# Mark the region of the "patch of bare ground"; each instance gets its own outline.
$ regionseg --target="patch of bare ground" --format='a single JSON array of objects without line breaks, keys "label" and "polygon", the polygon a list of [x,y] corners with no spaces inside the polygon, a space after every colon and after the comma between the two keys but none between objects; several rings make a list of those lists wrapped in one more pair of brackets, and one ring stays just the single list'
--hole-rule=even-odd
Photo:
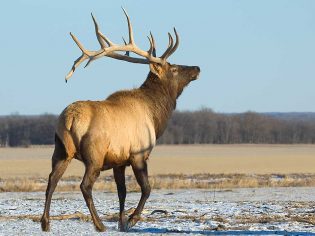
[{"label": "patch of bare ground", "polygon": [[[215,189],[218,191],[228,191],[233,188],[249,188],[272,187],[310,187],[315,186],[315,174],[196,174],[192,175],[174,174],[172,175],[155,175],[150,178],[150,182],[153,189],[190,189],[194,188],[201,189]],[[12,178],[0,179],[0,192],[22,192],[45,191],[47,184],[47,179],[43,178],[27,177],[29,178]],[[57,191],[80,191],[80,184],[82,177],[65,177],[58,183]],[[114,192],[116,191],[116,185],[112,176],[103,176],[98,179],[93,188],[95,190]],[[128,191],[139,191],[139,187],[135,179],[131,174],[125,177]]]}]

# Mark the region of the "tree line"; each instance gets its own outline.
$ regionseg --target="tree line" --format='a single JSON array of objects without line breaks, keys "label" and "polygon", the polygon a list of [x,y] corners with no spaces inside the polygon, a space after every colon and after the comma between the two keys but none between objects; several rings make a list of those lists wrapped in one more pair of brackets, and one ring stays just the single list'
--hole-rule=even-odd
[{"label": "tree line", "polygon": [[14,115],[9,116],[4,116],[0,117],[0,146],[12,146],[10,147],[19,146],[42,145],[54,144],[54,132],[57,119],[57,116],[53,115],[27,116]]},{"label": "tree line", "polygon": [[[280,115],[278,113],[273,114],[249,112],[232,114],[216,113],[209,109],[203,109],[196,111],[175,111],[163,135],[158,141],[159,144],[230,144],[251,143],[274,144],[294,144],[298,143],[315,144],[315,114],[304,116],[302,112],[294,116],[284,113]],[[45,145],[54,143],[54,131],[58,116],[54,115],[25,116],[17,115],[11,115],[9,116],[0,116],[0,146],[18,146]],[[307,116],[307,120],[302,118]]]},{"label": "tree line", "polygon": [[233,114],[224,114],[216,113],[209,109],[204,109],[194,112],[175,112],[172,117],[166,130],[162,137],[160,138],[159,143],[168,144],[239,144],[243,143],[282,144],[291,144],[300,143],[315,144],[315,114],[312,114],[311,118],[307,115],[307,119],[303,119],[303,115],[299,116],[284,113],[280,115],[278,113],[272,114],[249,112]]}]

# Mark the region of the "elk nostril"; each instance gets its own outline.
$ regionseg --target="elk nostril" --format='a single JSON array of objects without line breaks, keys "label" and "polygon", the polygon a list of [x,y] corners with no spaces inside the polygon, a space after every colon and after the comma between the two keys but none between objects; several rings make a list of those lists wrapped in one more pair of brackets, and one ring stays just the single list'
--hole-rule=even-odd
[{"label": "elk nostril", "polygon": [[200,68],[197,66],[194,67],[195,69],[196,70],[199,72],[200,72]]}]

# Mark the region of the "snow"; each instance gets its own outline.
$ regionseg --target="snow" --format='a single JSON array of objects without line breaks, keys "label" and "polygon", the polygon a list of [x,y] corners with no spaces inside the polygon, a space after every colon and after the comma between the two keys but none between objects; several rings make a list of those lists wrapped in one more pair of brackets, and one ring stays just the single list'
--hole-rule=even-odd
[{"label": "snow", "polygon": [[[315,188],[291,188],[256,188],[225,190],[210,190],[200,189],[178,190],[153,190],[142,215],[143,219],[134,226],[128,235],[159,234],[241,235],[309,235],[315,231]],[[42,215],[45,194],[41,192],[33,192],[31,193],[0,193],[0,235],[95,235],[95,230],[91,222],[81,221],[77,219],[61,220],[51,220],[51,230],[48,234],[41,231],[40,224],[29,219],[11,219],[15,216],[36,215]],[[77,192],[56,192],[53,196],[50,215],[57,215],[71,214],[76,212],[89,213],[81,193]],[[94,198],[95,204],[100,216],[116,214],[119,210],[118,198],[116,193],[100,192],[94,192]],[[107,228],[106,235],[125,235],[117,230],[117,222],[109,221],[103,221]],[[128,193],[126,203],[126,209],[136,206],[140,198],[140,193]]]}]

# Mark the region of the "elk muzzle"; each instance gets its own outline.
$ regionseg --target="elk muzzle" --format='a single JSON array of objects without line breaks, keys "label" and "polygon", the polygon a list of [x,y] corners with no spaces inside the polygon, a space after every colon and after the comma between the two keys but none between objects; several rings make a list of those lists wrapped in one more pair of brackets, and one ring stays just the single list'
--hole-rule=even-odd
[{"label": "elk muzzle", "polygon": [[197,66],[192,66],[191,69],[191,80],[195,80],[199,78],[200,68]]}]

